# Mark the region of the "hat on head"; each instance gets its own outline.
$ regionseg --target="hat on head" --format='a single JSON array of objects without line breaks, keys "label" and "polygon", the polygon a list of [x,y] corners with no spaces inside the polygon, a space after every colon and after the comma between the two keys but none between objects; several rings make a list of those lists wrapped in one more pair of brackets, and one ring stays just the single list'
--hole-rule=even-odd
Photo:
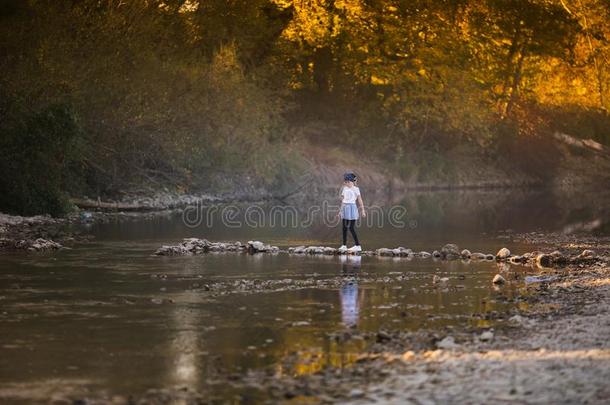
[{"label": "hat on head", "polygon": [[352,182],[356,180],[356,176],[355,174],[351,172],[346,172],[348,173],[345,173],[343,177],[344,177],[344,181],[352,181]]}]

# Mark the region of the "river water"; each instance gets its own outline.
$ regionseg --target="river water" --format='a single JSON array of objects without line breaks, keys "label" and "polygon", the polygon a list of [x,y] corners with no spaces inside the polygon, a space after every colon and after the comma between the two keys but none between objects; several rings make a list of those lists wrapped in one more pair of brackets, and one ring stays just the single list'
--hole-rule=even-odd
[{"label": "river water", "polygon": [[[218,222],[188,226],[181,215],[134,221],[118,221],[81,227],[83,232],[96,236],[91,242],[52,254],[10,254],[0,257],[0,400],[4,403],[28,403],[60,396],[139,395],[152,388],[187,386],[210,394],[210,398],[238,400],[240,392],[230,391],[223,382],[226,376],[242,376],[254,370],[295,375],[315,372],[328,366],[348,367],[370,342],[362,339],[337,340],[333,336],[344,331],[413,330],[469,326],[490,327],[489,313],[506,313],[519,303],[523,275],[532,269],[513,268],[517,279],[502,289],[492,287],[491,278],[502,269],[494,262],[481,263],[369,257],[327,257],[287,255],[210,254],[186,257],[156,257],[151,255],[160,245],[177,242],[186,237],[204,237],[217,242],[256,239],[283,247],[301,245],[338,245],[339,229],[316,222],[295,227],[261,221],[255,228]],[[609,235],[608,196],[514,192],[418,193],[391,204],[405,207],[406,215],[401,227],[385,223],[358,228],[365,248],[406,246],[416,250],[432,251],[449,242],[474,251],[493,253],[505,246],[518,253],[533,249],[525,243],[513,241],[513,234],[537,231]],[[444,285],[433,284],[432,275],[449,278]],[[261,206],[262,212],[269,212],[269,206]]]}]

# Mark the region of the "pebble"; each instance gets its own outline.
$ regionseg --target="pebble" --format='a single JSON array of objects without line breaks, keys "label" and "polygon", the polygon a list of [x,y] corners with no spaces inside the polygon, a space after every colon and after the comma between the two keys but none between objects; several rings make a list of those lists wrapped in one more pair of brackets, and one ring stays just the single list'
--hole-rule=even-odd
[{"label": "pebble", "polygon": [[445,338],[440,341],[436,343],[437,348],[447,350],[452,350],[458,348],[459,346],[460,345],[456,344],[454,338],[451,336],[446,336]]},{"label": "pebble", "polygon": [[479,336],[479,340],[484,341],[489,341],[493,340],[494,336],[493,332],[489,331],[485,331]]}]

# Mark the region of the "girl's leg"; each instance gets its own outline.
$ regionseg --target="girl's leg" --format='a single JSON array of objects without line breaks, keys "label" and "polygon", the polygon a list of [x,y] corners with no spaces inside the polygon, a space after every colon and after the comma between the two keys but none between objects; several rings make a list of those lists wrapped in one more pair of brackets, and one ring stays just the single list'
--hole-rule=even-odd
[{"label": "girl's leg", "polygon": [[347,236],[348,224],[349,220],[343,219],[342,220],[342,241],[343,241],[342,245],[347,245]]},{"label": "girl's leg", "polygon": [[354,240],[355,245],[360,245],[356,232],[354,227],[356,222],[356,220],[349,220],[349,229],[352,236]]}]

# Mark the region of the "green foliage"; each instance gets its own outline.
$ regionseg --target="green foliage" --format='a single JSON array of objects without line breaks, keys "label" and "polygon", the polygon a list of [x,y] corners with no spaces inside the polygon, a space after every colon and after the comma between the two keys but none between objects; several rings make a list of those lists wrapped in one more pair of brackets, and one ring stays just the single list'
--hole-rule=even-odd
[{"label": "green foliage", "polygon": [[0,196],[0,209],[7,212],[29,215],[47,213],[60,216],[70,208],[64,191],[66,187],[66,177],[79,176],[73,170],[78,161],[80,133],[76,117],[71,109],[63,105],[55,105],[33,114],[11,128],[2,128],[3,135],[0,141],[0,173],[0,189],[4,190]]}]

